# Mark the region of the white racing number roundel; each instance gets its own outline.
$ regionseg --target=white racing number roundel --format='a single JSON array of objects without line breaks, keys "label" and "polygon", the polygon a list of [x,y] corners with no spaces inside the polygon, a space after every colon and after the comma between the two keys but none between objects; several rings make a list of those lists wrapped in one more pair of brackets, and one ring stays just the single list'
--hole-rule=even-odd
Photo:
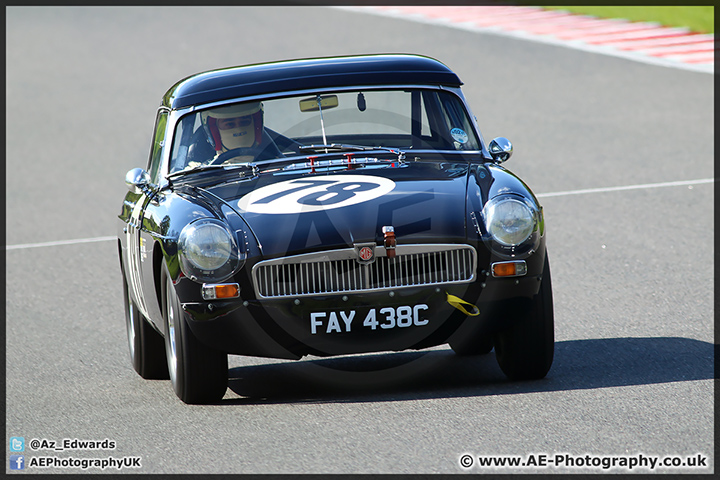
[{"label": "white racing number roundel", "polygon": [[251,192],[241,198],[238,203],[240,209],[247,212],[270,214],[290,214],[320,211],[348,206],[370,201],[388,193],[394,189],[396,183],[386,178],[367,175],[333,175],[331,176],[318,176],[285,181],[265,186]]}]

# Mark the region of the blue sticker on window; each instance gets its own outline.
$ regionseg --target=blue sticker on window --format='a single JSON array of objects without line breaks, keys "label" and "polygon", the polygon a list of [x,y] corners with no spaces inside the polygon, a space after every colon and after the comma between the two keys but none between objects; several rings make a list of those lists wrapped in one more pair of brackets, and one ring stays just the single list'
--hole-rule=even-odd
[{"label": "blue sticker on window", "polygon": [[454,140],[461,144],[463,144],[467,143],[468,139],[468,137],[467,133],[463,130],[459,128],[453,128],[450,133]]}]

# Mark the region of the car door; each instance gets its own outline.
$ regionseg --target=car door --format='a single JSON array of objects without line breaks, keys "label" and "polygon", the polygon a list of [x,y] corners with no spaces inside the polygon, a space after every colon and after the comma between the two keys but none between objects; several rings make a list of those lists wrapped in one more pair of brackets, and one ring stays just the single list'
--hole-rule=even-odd
[{"label": "car door", "polygon": [[[151,189],[147,189],[129,195],[126,199],[126,204],[132,204],[132,199],[136,200],[130,211],[125,231],[127,248],[126,265],[129,287],[139,310],[146,318],[152,321],[154,319],[149,315],[147,299],[144,294],[145,278],[152,275],[152,265],[148,260],[151,236],[144,226],[145,212],[155,194]],[[157,184],[165,144],[168,113],[166,109],[161,109],[157,114],[150,156],[147,169],[151,184]]]}]

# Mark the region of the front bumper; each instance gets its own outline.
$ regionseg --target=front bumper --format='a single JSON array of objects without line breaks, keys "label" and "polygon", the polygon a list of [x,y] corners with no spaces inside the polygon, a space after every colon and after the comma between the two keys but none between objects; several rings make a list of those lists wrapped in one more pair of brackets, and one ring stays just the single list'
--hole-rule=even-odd
[{"label": "front bumper", "polygon": [[[502,314],[520,299],[530,299],[537,293],[540,283],[538,274],[514,278],[495,278],[486,270],[480,270],[474,282],[468,284],[405,288],[380,292],[261,300],[241,300],[186,302],[182,304],[193,332],[199,340],[211,347],[233,354],[274,358],[297,359],[305,355],[324,356],[426,348],[447,343],[452,334],[473,335],[490,333],[507,327],[509,322]],[[479,315],[470,316],[447,301],[449,294],[479,308]],[[529,266],[529,271],[536,271],[533,260]]]}]

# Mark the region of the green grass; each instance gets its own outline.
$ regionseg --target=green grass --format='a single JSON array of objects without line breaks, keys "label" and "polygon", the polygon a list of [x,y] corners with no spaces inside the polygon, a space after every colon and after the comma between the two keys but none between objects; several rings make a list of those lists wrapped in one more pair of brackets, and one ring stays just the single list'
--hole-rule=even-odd
[{"label": "green grass", "polygon": [[564,10],[575,13],[603,18],[620,18],[633,21],[656,22],[669,27],[685,27],[695,32],[704,33],[714,33],[714,6],[563,6],[555,7],[543,6],[543,8],[558,10]]}]

